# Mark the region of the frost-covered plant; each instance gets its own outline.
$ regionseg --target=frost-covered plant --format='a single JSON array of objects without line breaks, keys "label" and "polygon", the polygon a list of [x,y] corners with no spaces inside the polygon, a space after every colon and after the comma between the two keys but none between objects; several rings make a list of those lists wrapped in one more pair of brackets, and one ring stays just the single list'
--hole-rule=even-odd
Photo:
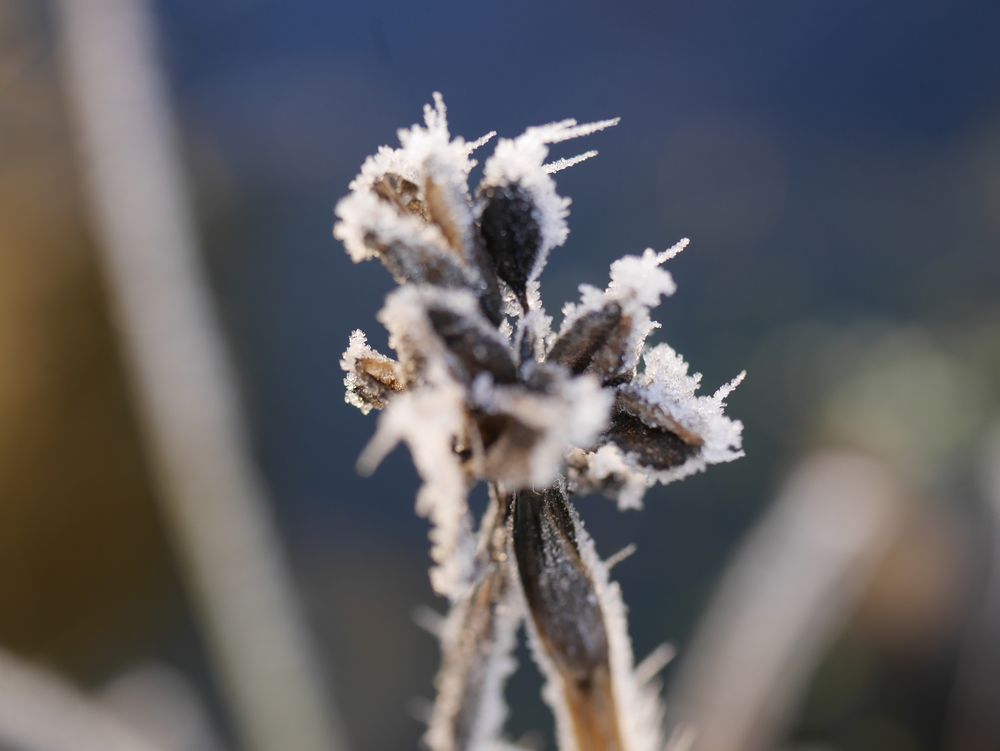
[{"label": "frost-covered plant", "polygon": [[[660,751],[665,747],[659,691],[647,666],[634,667],[621,595],[569,500],[575,494],[599,492],[616,500],[621,508],[639,508],[647,486],[674,480],[741,456],[741,424],[723,414],[724,402],[743,374],[711,396],[695,395],[701,378],[665,343],[646,349],[644,340],[656,326],[648,312],[675,289],[672,277],[661,265],[685,248],[686,240],[663,252],[624,257],[612,264],[610,285],[604,290],[582,285],[580,302],[566,305],[558,331],[543,308],[538,280],[550,251],[566,241],[569,199],[558,196],[552,174],[597,153],[546,162],[550,145],[615,126],[617,119],[580,125],[572,119],[528,129],[516,139],[500,139],[474,194],[468,188],[473,152],[496,134],[468,142],[449,133],[444,103],[437,93],[421,124],[399,131],[400,148],[383,147],[366,161],[338,207],[334,233],[355,261],[379,259],[399,284],[380,313],[396,359],[372,350],[361,330],[353,333],[343,359],[347,401],[366,413],[383,409],[376,434],[360,459],[368,472],[400,441],[407,443],[423,481],[416,509],[432,521],[432,585],[451,605],[438,630],[443,654],[434,709],[424,741],[434,751],[514,747],[501,736],[506,713],[502,685],[515,666],[511,654],[519,624],[526,622],[534,657],[548,680],[544,695],[556,715],[559,746],[565,751]],[[467,499],[472,486],[487,481],[492,499],[476,534]]]}]

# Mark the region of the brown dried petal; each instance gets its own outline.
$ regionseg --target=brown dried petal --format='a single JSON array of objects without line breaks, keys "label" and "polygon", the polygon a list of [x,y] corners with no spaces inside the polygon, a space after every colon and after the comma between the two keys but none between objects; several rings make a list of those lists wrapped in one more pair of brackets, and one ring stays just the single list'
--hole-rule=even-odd
[{"label": "brown dried petal", "polygon": [[426,204],[421,199],[418,185],[394,173],[386,173],[372,182],[372,190],[381,199],[395,206],[405,213],[415,215],[426,221],[431,221]]},{"label": "brown dried petal", "polygon": [[417,216],[426,222],[438,226],[450,249],[454,251],[463,262],[467,256],[463,234],[462,221],[453,215],[443,190],[430,176],[425,177],[422,197],[419,185],[394,173],[386,173],[372,183],[372,189],[378,197],[393,205],[405,213]]},{"label": "brown dried petal", "polygon": [[394,394],[403,391],[406,387],[407,381],[404,375],[404,369],[400,363],[372,349],[367,343],[366,337],[362,331],[356,329],[351,336],[349,344],[340,361],[341,368],[346,372],[344,383],[346,389],[345,400],[367,414],[373,409],[384,409]]},{"label": "brown dried petal", "polygon": [[360,357],[355,361],[354,378],[351,387],[352,393],[370,408],[381,409],[386,407],[391,396],[404,390],[405,386],[397,363],[377,358]]},{"label": "brown dried petal", "polygon": [[468,255],[463,230],[467,231],[471,228],[461,226],[462,222],[452,214],[442,188],[428,176],[425,181],[425,195],[429,221],[439,227],[449,246],[465,261]]}]

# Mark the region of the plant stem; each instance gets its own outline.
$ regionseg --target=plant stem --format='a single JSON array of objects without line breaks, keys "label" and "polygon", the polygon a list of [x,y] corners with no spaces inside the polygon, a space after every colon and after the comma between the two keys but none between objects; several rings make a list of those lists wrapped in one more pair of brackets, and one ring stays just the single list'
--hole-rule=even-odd
[{"label": "plant stem", "polygon": [[208,643],[243,747],[251,751],[329,751],[344,747],[332,703],[328,700],[268,511],[264,488],[250,455],[234,377],[202,271],[196,233],[185,198],[177,140],[156,55],[151,3],[145,0],[60,0],[56,5],[64,73],[93,222],[152,469],[160,490],[163,511],[197,608],[206,626]]}]

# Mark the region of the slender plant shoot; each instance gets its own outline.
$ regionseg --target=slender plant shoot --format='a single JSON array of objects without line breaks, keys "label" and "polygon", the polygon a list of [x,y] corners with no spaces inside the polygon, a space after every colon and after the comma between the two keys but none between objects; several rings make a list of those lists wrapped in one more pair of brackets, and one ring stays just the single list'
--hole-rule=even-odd
[{"label": "slender plant shoot", "polygon": [[[701,377],[667,344],[646,348],[646,339],[655,326],[649,311],[676,288],[663,264],[686,247],[686,239],[664,252],[648,251],[613,262],[607,289],[582,286],[580,302],[566,305],[558,330],[542,305],[538,281],[550,252],[567,241],[569,200],[557,194],[553,174],[596,155],[594,151],[548,161],[550,146],[616,126],[618,119],[582,124],[570,119],[529,129],[515,139],[499,139],[474,193],[468,187],[474,151],[493,138],[492,133],[472,142],[450,135],[443,98],[437,93],[421,124],[399,131],[400,148],[383,147],[367,159],[336,210],[335,234],[355,261],[378,259],[401,286],[389,295],[378,318],[387,329],[394,358],[372,350],[361,330],[353,333],[343,359],[347,401],[366,413],[381,409],[377,432],[360,459],[361,470],[370,472],[397,443],[407,443],[423,481],[416,510],[431,521],[432,585],[451,607],[439,629],[443,657],[436,683],[438,693],[425,741],[432,751],[516,748],[502,733],[507,712],[502,689],[515,664],[511,655],[520,623],[526,624],[534,657],[548,681],[543,695],[555,714],[559,747],[564,751],[661,751],[666,747],[659,687],[648,668],[635,668],[622,597],[570,500],[574,494],[602,493],[624,508],[640,508],[645,490],[742,456],[740,423],[724,415],[725,400],[744,374],[709,396],[696,395]],[[490,505],[477,526],[466,501],[471,488],[481,480],[490,486]]]}]

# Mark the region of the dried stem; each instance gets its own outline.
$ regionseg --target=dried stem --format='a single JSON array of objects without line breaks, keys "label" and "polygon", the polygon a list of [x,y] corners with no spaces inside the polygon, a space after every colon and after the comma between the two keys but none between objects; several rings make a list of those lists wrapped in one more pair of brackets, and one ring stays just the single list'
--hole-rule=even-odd
[{"label": "dried stem", "polygon": [[997,634],[1000,629],[1000,424],[996,424],[982,459],[982,489],[987,502],[990,542],[990,563],[979,604],[972,616],[968,637],[961,654],[952,701],[950,735],[948,747],[954,751],[984,751],[995,748],[1000,732],[1000,718],[996,712],[1000,697],[1000,648],[997,643]]},{"label": "dried stem", "polygon": [[208,639],[244,747],[253,751],[328,751],[343,747],[333,708],[327,698],[268,512],[263,486],[250,457],[242,416],[235,400],[236,385],[200,265],[198,243],[185,199],[176,136],[156,58],[150,4],[144,0],[63,0],[57,4],[66,85],[75,121],[95,230],[152,465],[161,493],[163,509],[197,606],[206,623]]},{"label": "dried stem", "polygon": [[481,747],[485,742],[498,740],[504,718],[501,697],[504,681],[515,666],[510,655],[521,616],[511,597],[510,569],[507,563],[511,496],[492,485],[489,508],[482,524],[474,578],[467,595],[452,604],[452,609],[442,628],[442,665],[436,680],[438,695],[426,740],[432,751],[471,751]]},{"label": "dried stem", "polygon": [[775,747],[777,737],[823,648],[845,621],[891,541],[899,511],[900,490],[893,475],[871,458],[849,454],[824,454],[806,461],[793,475],[778,502],[752,534],[731,566],[693,646],[685,657],[679,682],[668,706],[682,709],[673,717],[677,726],[693,729],[695,751],[756,751]]}]

